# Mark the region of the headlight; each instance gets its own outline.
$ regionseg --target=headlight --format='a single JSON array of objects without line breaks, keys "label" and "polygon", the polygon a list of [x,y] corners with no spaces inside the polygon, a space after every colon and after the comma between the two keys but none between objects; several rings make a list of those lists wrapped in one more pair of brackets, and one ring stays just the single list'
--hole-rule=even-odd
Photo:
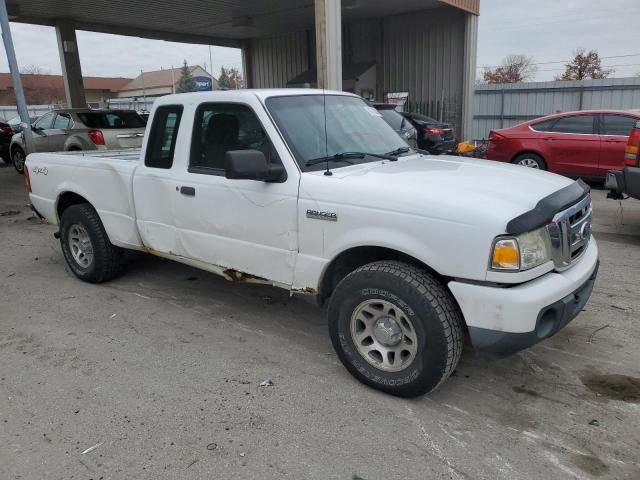
[{"label": "headlight", "polygon": [[525,233],[515,237],[500,237],[495,240],[491,256],[491,269],[498,271],[522,271],[530,269],[543,264],[551,259],[550,250],[550,241],[547,229],[544,227],[537,230]]}]

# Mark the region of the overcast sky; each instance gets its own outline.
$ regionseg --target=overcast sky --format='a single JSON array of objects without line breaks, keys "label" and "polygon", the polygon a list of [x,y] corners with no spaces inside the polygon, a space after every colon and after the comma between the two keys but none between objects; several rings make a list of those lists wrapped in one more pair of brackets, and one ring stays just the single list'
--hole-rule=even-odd
[{"label": "overcast sky", "polygon": [[480,0],[481,10],[479,25],[478,65],[480,72],[483,65],[498,65],[507,54],[522,53],[533,57],[535,63],[546,63],[538,66],[537,81],[551,80],[564,71],[563,64],[545,62],[568,61],[576,48],[596,49],[603,58],[603,66],[613,66],[616,77],[632,76],[640,72],[640,0]]},{"label": "overcast sky", "polygon": [[[604,58],[603,65],[614,68],[616,77],[631,76],[640,72],[640,0],[505,0],[481,0],[481,11],[479,33],[478,67],[497,65],[509,53],[522,53],[532,56],[539,65],[536,80],[550,80],[563,71],[563,64],[546,62],[567,62],[576,48],[597,49]],[[185,58],[189,64],[204,64],[209,62],[209,49],[205,46],[183,44],[87,32],[77,32],[83,75],[136,77],[142,68],[146,71],[179,66]],[[37,65],[52,73],[60,73],[60,65],[54,28],[13,23],[12,32],[20,66]],[[240,52],[236,49],[213,47],[213,72],[216,77],[221,66],[241,68]],[[8,71],[5,55],[0,55],[0,71]]]},{"label": "overcast sky", "polygon": [[[209,46],[185,44],[81,31],[77,31],[77,37],[83,75],[92,76],[137,77],[141,69],[145,71],[158,70],[162,68],[179,67],[185,59],[189,64],[204,66],[206,62],[209,71]],[[50,27],[12,23],[11,28],[17,59],[21,69],[28,65],[36,65],[51,73],[61,73],[60,61],[54,27]],[[238,49],[219,47],[212,47],[213,74],[217,78],[221,66],[241,68],[241,55]],[[0,71],[9,71],[5,52],[0,57]]]}]

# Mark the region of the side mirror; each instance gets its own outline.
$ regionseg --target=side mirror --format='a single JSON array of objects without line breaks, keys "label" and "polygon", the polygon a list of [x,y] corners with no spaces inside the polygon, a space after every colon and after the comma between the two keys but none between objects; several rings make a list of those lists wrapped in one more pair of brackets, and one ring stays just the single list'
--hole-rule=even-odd
[{"label": "side mirror", "polygon": [[282,165],[269,165],[263,152],[256,150],[235,150],[226,152],[225,161],[225,175],[227,179],[236,179],[253,180],[278,183],[286,181],[286,171]]}]

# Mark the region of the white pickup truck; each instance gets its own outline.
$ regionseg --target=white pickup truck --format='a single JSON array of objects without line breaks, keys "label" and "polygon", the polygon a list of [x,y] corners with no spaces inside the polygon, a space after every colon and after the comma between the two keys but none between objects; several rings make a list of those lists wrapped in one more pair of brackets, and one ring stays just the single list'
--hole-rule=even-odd
[{"label": "white pickup truck", "polygon": [[431,156],[411,149],[362,98],[343,92],[285,89],[184,94],[163,97],[155,102],[141,151],[31,154],[26,160],[27,186],[35,213],[58,226],[62,250],[71,271],[82,280],[98,283],[114,278],[121,270],[123,249],[141,250],[213,272],[233,281],[266,283],[310,296],[326,309],[331,340],[343,364],[361,382],[399,396],[415,396],[432,390],[447,379],[459,361],[466,333],[477,350],[500,356],[514,353],[556,333],[580,312],[591,294],[598,266],[597,244],[591,237],[591,200],[587,185],[548,173],[494,162],[447,156]]}]

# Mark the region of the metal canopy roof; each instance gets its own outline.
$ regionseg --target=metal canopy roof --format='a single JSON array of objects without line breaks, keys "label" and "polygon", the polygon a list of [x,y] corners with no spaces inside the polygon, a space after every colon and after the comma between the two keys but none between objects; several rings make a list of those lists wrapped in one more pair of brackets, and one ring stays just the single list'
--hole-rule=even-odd
[{"label": "metal canopy roof", "polygon": [[[182,0],[155,0],[141,1],[119,0],[106,1],[92,0],[7,0],[7,6],[11,21],[47,25],[53,25],[58,21],[70,21],[77,29],[166,40],[240,47],[241,40],[314,27],[314,0]],[[342,0],[343,20],[347,22],[353,19],[387,16],[454,4],[456,8],[468,10],[466,4],[480,0]]]}]

